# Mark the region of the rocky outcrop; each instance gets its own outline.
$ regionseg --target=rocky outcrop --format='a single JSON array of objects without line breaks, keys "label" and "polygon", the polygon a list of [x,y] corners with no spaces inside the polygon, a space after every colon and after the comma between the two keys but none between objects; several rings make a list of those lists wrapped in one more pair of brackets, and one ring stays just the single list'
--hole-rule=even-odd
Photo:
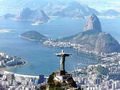
[{"label": "rocky outcrop", "polygon": [[109,53],[116,52],[120,52],[120,46],[117,40],[114,39],[110,34],[103,32],[102,33],[101,26],[100,22],[96,15],[92,15],[88,20],[86,25],[85,26],[84,31],[72,36],[64,38],[58,40],[56,41],[68,42],[83,45],[81,46],[85,46],[83,47],[87,49],[85,50],[92,51],[99,53]]},{"label": "rocky outcrop", "polygon": [[95,14],[93,14],[93,15],[89,17],[86,24],[84,28],[84,31],[89,31],[98,32],[102,32],[101,25],[100,21],[99,20]]},{"label": "rocky outcrop", "polygon": [[102,32],[103,33],[99,33],[97,36],[97,40],[95,41],[95,45],[94,50],[98,52],[104,52],[108,53],[113,52],[119,52],[120,50],[120,46],[118,42],[116,42],[118,41],[114,39],[110,34]]}]

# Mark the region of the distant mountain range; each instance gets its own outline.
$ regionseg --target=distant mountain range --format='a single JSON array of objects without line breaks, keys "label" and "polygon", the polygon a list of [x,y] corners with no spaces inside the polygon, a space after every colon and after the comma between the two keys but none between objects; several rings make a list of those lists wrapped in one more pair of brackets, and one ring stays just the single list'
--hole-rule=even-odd
[{"label": "distant mountain range", "polygon": [[94,9],[89,7],[85,5],[83,5],[78,2],[74,2],[76,1],[66,4],[63,4],[59,3],[61,4],[57,4],[55,5],[50,3],[45,6],[44,9],[47,13],[48,12],[49,15],[55,16],[70,17],[80,17],[87,16],[94,13],[95,14],[99,14],[99,12]]},{"label": "distant mountain range", "polygon": [[117,11],[112,9],[108,9],[110,10],[103,11],[100,15],[111,16],[118,16],[119,15],[120,17],[120,12]]},{"label": "distant mountain range", "polygon": [[[39,6],[39,8],[37,5],[33,7],[32,6],[30,7],[29,5],[29,8],[25,7],[21,10],[19,15],[17,15],[18,17],[17,19],[24,21],[24,20],[27,21],[25,20],[30,21],[34,21],[36,18],[41,20],[42,19],[41,16],[44,16],[43,19],[44,17],[46,22],[48,18],[48,16],[56,16],[65,17],[80,18],[84,16],[86,16],[90,15],[94,13],[95,14],[99,14],[99,12],[94,9],[87,6],[88,5],[83,5],[78,2],[74,2],[76,1],[69,3],[63,3],[65,4],[58,2],[60,3],[56,2],[52,2],[47,4],[41,5],[44,7]],[[10,18],[11,12],[10,14],[6,13],[8,14],[3,16],[6,18],[6,16]]]},{"label": "distant mountain range", "polygon": [[[24,9],[21,10],[20,8],[20,13],[18,14],[17,12],[17,15],[14,15],[10,13],[5,14],[4,17],[4,18],[8,18],[6,19],[10,18],[17,17],[16,20],[21,21],[27,21],[38,22],[43,23],[41,22],[46,22],[48,21],[50,16],[68,17],[73,18],[83,18],[92,14],[95,14],[101,16],[117,16],[119,15],[120,17],[120,12],[118,12],[114,10],[111,9],[106,11],[100,12],[99,12],[96,10],[87,6],[88,5],[83,5],[76,1],[68,3],[54,2],[46,3],[45,1],[44,4],[38,6],[37,2],[40,2],[38,1],[34,1],[36,2],[32,1],[35,3],[30,6],[29,3],[27,6],[26,4],[26,8],[23,4],[23,7],[20,7]],[[31,4],[32,0],[30,2]]]}]

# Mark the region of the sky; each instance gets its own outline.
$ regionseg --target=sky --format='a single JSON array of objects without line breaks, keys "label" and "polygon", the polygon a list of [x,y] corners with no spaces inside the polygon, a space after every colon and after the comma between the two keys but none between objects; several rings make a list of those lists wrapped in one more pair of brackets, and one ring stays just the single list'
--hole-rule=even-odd
[{"label": "sky", "polygon": [[112,9],[119,10],[120,12],[120,0],[76,0],[79,1],[81,3],[87,4],[89,6],[97,9],[100,10]]},{"label": "sky", "polygon": [[[47,2],[52,2],[50,1],[54,2],[58,1],[56,0],[0,0],[0,14],[3,13],[8,12],[9,13],[14,12],[22,8],[22,7],[29,6],[35,7],[37,3],[38,6],[41,6],[38,4],[44,4],[42,3],[49,1]],[[89,7],[97,9],[99,11],[110,9],[114,9],[120,11],[120,0],[58,0],[59,1],[60,1],[64,3],[76,1],[80,2],[82,4],[88,5]]]}]

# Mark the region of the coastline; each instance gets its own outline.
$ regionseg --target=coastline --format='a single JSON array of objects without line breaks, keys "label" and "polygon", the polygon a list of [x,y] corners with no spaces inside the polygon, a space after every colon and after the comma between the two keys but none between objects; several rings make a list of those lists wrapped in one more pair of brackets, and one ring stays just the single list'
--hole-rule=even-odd
[{"label": "coastline", "polygon": [[21,35],[19,35],[20,38],[28,40],[34,42],[40,42],[38,40],[32,39],[29,38]]},{"label": "coastline", "polygon": [[30,75],[26,75],[20,74],[15,73],[4,70],[0,70],[0,72],[3,72],[3,74],[14,74],[15,76],[24,77],[33,78],[37,78],[38,80],[39,76]]},{"label": "coastline", "polygon": [[[55,42],[48,40],[47,40],[42,43],[42,44],[46,46],[59,47],[72,48],[78,51],[78,52],[82,52],[88,54],[93,54],[97,56],[98,56],[98,53],[97,52],[88,50],[81,45],[79,44],[72,44],[68,42]],[[29,38],[21,35],[19,35],[19,37],[24,39],[27,40],[34,42],[40,42],[38,40],[32,39]]]},{"label": "coastline", "polygon": [[[88,54],[92,54],[96,56],[98,58],[95,58],[101,60],[101,63],[99,63],[94,65],[99,65],[100,64],[100,65],[104,64],[106,67],[108,65],[109,67],[109,61],[111,66],[111,63],[115,63],[114,64],[117,62],[120,63],[120,58],[119,60],[120,56],[120,52],[106,53],[102,53],[101,51],[101,53],[94,51],[87,50],[83,45],[71,43],[69,42],[55,42],[51,40],[47,40],[42,43],[42,44],[47,46],[56,47],[57,47],[72,48],[78,52],[80,52]],[[32,40],[28,38],[24,37],[21,38],[23,38],[31,41],[35,41],[36,40]],[[87,65],[90,66],[92,65]]]},{"label": "coastline", "polygon": [[[100,52],[102,53],[95,51],[91,50],[87,50],[83,45],[73,43],[67,42],[55,42],[52,40],[47,40],[42,43],[42,44],[46,46],[58,47],[71,48],[72,48],[78,52],[81,52],[87,54],[92,54],[98,57],[98,59],[104,60],[104,58],[109,58],[109,56],[113,56],[114,58],[114,55],[119,54],[119,52],[107,53]],[[39,41],[28,38],[21,35],[18,36],[20,37],[27,40],[34,42],[39,42]]]},{"label": "coastline", "polygon": [[[76,74],[77,75],[72,77],[74,78],[76,82],[80,82],[80,79],[86,80],[90,78],[91,80],[91,76],[93,76],[94,74],[94,80],[95,79],[100,79],[96,76],[95,75],[96,75],[99,74],[95,72],[96,73],[92,73],[95,71],[94,70],[89,72],[87,70],[91,69],[92,67],[94,69],[100,66],[103,68],[111,69],[112,66],[113,68],[115,64],[119,62],[120,64],[120,53],[113,53],[109,54],[102,54],[99,56],[102,61],[103,59],[103,62],[97,64],[91,65],[89,65],[85,68],[87,69],[81,69],[79,68],[74,71],[73,70],[73,74],[74,76],[76,72],[77,73],[78,73],[82,72],[84,74],[82,71],[82,70],[87,72],[88,73],[87,77],[85,76],[80,77],[82,76],[78,76],[81,74]],[[34,79],[37,79],[37,81],[40,77],[39,76],[29,75],[20,74],[14,73],[7,71],[3,70],[0,70],[0,71],[5,73],[3,74],[7,76],[10,74],[13,75],[13,73],[16,79],[17,77],[16,81],[17,79],[18,81],[18,77],[22,83],[23,82],[22,79],[23,78],[25,79],[23,80],[29,79],[28,82],[30,82]],[[61,47],[68,47],[65,45],[67,44],[62,42],[61,41],[62,45]],[[55,47],[60,47],[58,42],[58,46],[57,46],[52,43],[54,46]],[[112,70],[111,72],[110,70],[109,75],[112,75],[114,72],[112,73]],[[73,46],[75,46],[77,48],[77,45],[73,44]],[[45,79],[49,78],[45,76]],[[69,47],[69,48],[73,48],[74,47]],[[86,53],[91,54],[89,52]],[[117,72],[115,72],[115,73],[119,73]],[[69,42],[68,45],[70,44]],[[29,40],[28,38],[27,40]],[[47,46],[49,46],[48,44]],[[51,44],[50,46],[52,46]],[[82,49],[84,49],[83,47]],[[75,50],[77,51],[77,49]],[[30,83],[29,85],[31,85]],[[116,67],[117,69],[117,66]],[[88,83],[89,85],[89,82]]]},{"label": "coastline", "polygon": [[23,66],[23,65],[27,64],[27,61],[25,59],[15,56],[10,56],[5,53],[0,53],[0,70],[6,70],[4,71],[8,70],[8,71],[17,67]]},{"label": "coastline", "polygon": [[[72,48],[78,51],[78,52],[82,52],[88,54],[93,54],[97,56],[101,56],[103,56],[101,55],[106,53],[101,53],[101,54],[98,52],[90,50],[88,50],[82,45],[68,42],[55,42],[51,40],[46,40],[48,41],[44,41],[43,44],[47,46],[58,47],[71,48]],[[100,55],[98,55],[98,54],[99,54]]]},{"label": "coastline", "polygon": [[27,64],[28,62],[24,60],[24,61],[21,62],[25,62],[23,64],[12,66],[0,67],[0,70],[6,70],[4,71],[14,69],[18,67],[20,67]]}]

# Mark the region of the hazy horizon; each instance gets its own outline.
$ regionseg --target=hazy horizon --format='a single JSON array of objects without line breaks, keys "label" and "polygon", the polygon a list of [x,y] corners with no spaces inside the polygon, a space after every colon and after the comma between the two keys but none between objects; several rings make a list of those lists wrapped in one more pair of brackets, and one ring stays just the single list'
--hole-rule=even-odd
[{"label": "hazy horizon", "polygon": [[41,7],[47,4],[48,3],[52,2],[53,3],[59,3],[59,2],[63,3],[67,3],[75,1],[77,1],[82,4],[88,5],[90,7],[95,9],[99,11],[110,9],[114,9],[115,10],[120,11],[120,6],[119,8],[120,4],[120,1],[118,0],[55,0],[57,1],[49,0],[39,0],[41,1],[36,0],[32,1],[34,0],[18,0],[20,1],[16,0],[9,0],[11,1],[5,0],[0,0],[0,15],[2,15],[8,13],[16,13],[22,9],[23,8],[28,7],[32,7],[34,9],[36,7]]}]

